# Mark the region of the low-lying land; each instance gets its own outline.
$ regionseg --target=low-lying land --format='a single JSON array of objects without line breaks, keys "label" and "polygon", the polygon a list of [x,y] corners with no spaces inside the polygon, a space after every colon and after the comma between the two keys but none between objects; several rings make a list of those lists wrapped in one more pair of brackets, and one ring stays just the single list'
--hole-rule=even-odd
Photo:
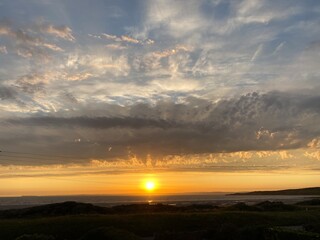
[{"label": "low-lying land", "polygon": [[258,191],[239,193],[234,193],[229,195],[292,195],[320,195],[320,187],[311,187],[309,188],[291,189],[282,190],[272,191]]},{"label": "low-lying land", "polygon": [[83,203],[71,202],[58,203],[22,209],[6,210],[0,211],[0,240],[29,240],[33,239],[44,240],[60,240],[113,239],[153,239],[157,240],[166,239],[229,239],[247,239],[271,240],[282,239],[320,239],[320,209],[319,198],[292,205],[285,204],[281,202],[271,202],[267,201],[252,205],[241,203],[229,206],[219,207],[208,204],[204,205],[174,206],[162,204],[142,204],[122,205],[106,208]]}]

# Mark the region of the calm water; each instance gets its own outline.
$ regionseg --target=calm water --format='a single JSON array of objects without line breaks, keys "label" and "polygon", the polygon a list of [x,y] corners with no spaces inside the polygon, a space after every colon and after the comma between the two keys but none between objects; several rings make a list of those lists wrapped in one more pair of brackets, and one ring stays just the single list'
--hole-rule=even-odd
[{"label": "calm water", "polygon": [[91,195],[89,196],[41,196],[5,197],[0,197],[0,209],[17,208],[53,203],[68,201],[75,201],[89,203],[102,206],[111,206],[123,204],[142,203],[147,203],[147,202],[171,204],[178,205],[185,205],[198,203],[199,204],[207,204],[224,205],[233,204],[239,202],[246,202],[248,205],[267,200],[274,201],[281,201],[285,203],[294,203],[320,196],[296,196],[280,195],[266,196],[262,195],[256,196],[233,196],[222,194],[204,194],[198,195],[192,194],[194,195],[174,195],[152,196],[115,196],[111,195],[105,196],[95,196]]}]

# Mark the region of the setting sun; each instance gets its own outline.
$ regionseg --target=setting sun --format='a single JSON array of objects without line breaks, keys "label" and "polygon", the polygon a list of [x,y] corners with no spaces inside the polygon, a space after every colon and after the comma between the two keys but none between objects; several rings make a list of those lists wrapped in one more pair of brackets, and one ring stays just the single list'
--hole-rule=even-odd
[{"label": "setting sun", "polygon": [[148,191],[153,191],[155,189],[156,185],[154,181],[149,180],[145,182],[145,189]]}]

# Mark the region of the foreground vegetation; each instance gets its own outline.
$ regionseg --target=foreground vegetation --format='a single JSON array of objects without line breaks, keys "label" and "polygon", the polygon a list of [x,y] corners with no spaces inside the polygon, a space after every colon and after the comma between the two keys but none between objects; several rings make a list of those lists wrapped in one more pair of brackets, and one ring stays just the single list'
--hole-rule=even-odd
[{"label": "foreground vegetation", "polygon": [[178,207],[163,205],[149,205],[145,204],[121,206],[110,208],[104,208],[93,206],[89,204],[71,203],[66,203],[49,205],[21,210],[0,211],[0,240],[30,240],[34,239],[43,240],[53,240],[120,239],[173,239],[177,240],[182,239],[249,239],[269,240],[284,239],[320,239],[320,206],[315,204],[311,205],[307,202],[295,205],[287,205],[280,203],[264,202],[251,207],[244,204],[238,204],[227,207],[216,207],[209,205],[194,205],[186,207]]}]

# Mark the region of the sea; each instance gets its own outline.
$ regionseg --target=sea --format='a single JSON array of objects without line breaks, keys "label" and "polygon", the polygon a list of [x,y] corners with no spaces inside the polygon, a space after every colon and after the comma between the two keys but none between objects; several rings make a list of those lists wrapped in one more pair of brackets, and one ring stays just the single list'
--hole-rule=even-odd
[{"label": "sea", "polygon": [[30,196],[8,197],[0,197],[0,210],[9,209],[15,209],[41,205],[55,203],[70,201],[73,201],[85,203],[90,203],[99,206],[110,207],[118,205],[139,204],[143,203],[152,204],[156,204],[160,203],[164,204],[180,206],[196,204],[209,204],[219,206],[225,206],[243,202],[249,205],[264,201],[280,201],[287,204],[291,204],[315,198],[319,198],[319,196],[287,195],[234,195],[218,193],[210,193],[206,194],[165,195],[139,196],[109,195],[83,195],[61,196]]}]

